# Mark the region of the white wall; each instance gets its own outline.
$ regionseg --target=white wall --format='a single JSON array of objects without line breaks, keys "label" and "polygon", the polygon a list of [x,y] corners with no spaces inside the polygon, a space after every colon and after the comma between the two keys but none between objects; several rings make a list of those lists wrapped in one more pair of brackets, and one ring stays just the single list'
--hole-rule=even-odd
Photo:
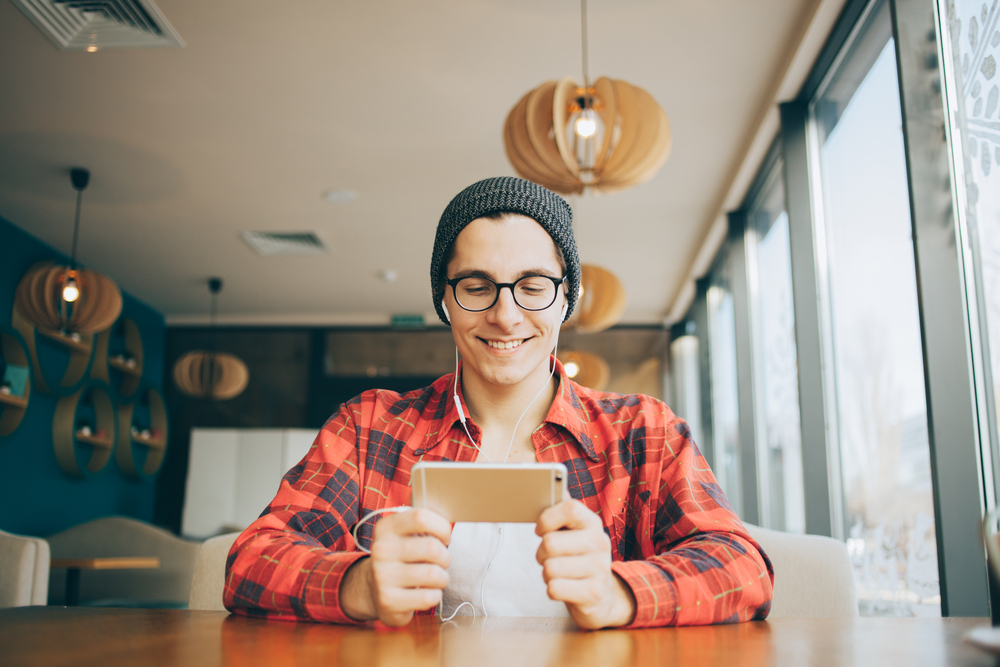
[{"label": "white wall", "polygon": [[304,457],[318,434],[314,429],[192,429],[184,511],[182,521],[182,534],[188,537],[203,538],[244,528],[254,521],[274,497],[284,474]]}]

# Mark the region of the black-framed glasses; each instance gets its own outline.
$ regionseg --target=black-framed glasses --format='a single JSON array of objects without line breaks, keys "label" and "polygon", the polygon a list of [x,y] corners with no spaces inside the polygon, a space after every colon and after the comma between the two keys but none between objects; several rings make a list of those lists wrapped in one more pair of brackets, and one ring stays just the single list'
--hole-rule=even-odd
[{"label": "black-framed glasses", "polygon": [[528,311],[539,311],[547,309],[555,302],[558,292],[558,287],[565,282],[566,277],[559,278],[543,275],[527,275],[512,283],[497,283],[489,278],[478,276],[471,276],[447,280],[447,284],[452,287],[455,299],[459,306],[470,312],[480,312],[488,310],[498,301],[500,292],[505,287],[510,289],[516,304],[522,309]]}]

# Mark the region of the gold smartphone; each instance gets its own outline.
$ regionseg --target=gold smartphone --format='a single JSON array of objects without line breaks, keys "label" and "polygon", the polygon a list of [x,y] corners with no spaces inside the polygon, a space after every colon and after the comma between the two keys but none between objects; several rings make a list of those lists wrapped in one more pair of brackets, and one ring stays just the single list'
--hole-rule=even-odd
[{"label": "gold smartphone", "polygon": [[450,522],[498,522],[535,523],[542,511],[567,497],[566,486],[568,474],[565,465],[561,463],[488,464],[448,462],[421,462],[414,465],[411,472],[412,506],[429,508],[440,514]]}]

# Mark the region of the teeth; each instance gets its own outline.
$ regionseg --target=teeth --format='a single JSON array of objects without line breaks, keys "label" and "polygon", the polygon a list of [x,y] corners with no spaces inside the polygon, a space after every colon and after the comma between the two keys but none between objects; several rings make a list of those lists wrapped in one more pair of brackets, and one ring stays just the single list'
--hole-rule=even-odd
[{"label": "teeth", "polygon": [[490,346],[497,349],[512,349],[517,347],[523,343],[523,338],[522,340],[512,341],[486,341]]}]

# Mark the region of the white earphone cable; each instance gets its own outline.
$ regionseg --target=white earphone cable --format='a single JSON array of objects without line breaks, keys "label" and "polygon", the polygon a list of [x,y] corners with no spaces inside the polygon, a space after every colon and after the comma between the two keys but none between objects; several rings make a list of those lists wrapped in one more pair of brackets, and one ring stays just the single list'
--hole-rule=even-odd
[{"label": "white earphone cable", "polygon": [[370,550],[360,545],[357,534],[361,526],[370,519],[381,513],[388,512],[399,513],[411,510],[412,506],[398,506],[396,507],[382,508],[370,512],[354,525],[352,533],[357,550],[370,554]]},{"label": "white earphone cable", "polygon": [[[469,432],[466,425],[466,419],[457,390],[459,373],[459,352],[456,345],[456,367],[453,386],[453,399],[459,414],[460,421],[465,432],[470,441],[489,463],[493,462],[475,441]],[[515,424],[509,444],[502,463],[506,463],[516,437],[518,427],[529,409],[548,386],[554,375],[556,363],[554,358],[551,364],[550,373],[547,377],[545,382],[526,407]],[[485,598],[485,586],[490,569],[503,544],[504,538],[504,524],[499,524],[499,541],[488,563],[481,582],[480,593],[484,617],[489,618]],[[465,600],[457,606],[449,617],[443,618],[441,622],[449,622],[456,616],[461,608],[468,604],[473,611],[473,618],[477,617],[475,605]],[[564,306],[556,331],[553,356],[557,358],[560,327],[568,306]],[[438,615],[441,615],[443,608],[443,593],[442,599],[438,606]]]}]

